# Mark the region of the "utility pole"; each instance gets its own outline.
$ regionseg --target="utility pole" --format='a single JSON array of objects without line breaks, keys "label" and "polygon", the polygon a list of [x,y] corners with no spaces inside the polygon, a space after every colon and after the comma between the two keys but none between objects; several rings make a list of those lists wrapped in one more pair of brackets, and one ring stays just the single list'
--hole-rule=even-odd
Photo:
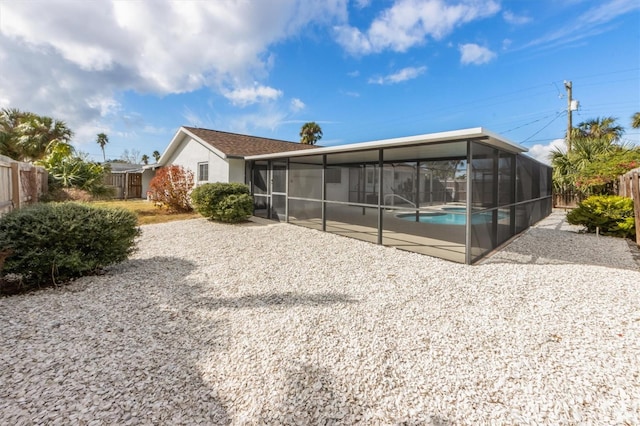
[{"label": "utility pole", "polygon": [[567,91],[568,107],[567,113],[568,117],[568,122],[566,138],[567,148],[567,153],[571,151],[571,144],[572,122],[572,81],[564,81],[564,84]]}]

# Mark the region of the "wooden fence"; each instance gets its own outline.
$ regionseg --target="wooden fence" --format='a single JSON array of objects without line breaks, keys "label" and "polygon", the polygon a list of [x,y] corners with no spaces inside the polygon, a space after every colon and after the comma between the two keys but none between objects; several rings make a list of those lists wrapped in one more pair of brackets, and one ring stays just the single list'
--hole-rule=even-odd
[{"label": "wooden fence", "polygon": [[0,215],[22,206],[38,202],[42,196],[48,192],[48,187],[47,172],[44,168],[35,166],[31,164],[16,161],[8,157],[0,155]]},{"label": "wooden fence", "polygon": [[138,198],[142,198],[142,173],[132,172],[116,173],[112,173],[106,174],[104,181],[105,185],[115,188],[115,198],[121,199]]},{"label": "wooden fence", "polygon": [[636,168],[619,177],[618,194],[619,195],[632,198],[634,202],[634,213],[636,228],[636,242],[640,247],[640,177],[639,179],[640,172],[640,168]]},{"label": "wooden fence", "polygon": [[581,193],[571,191],[556,192],[554,189],[553,196],[553,208],[572,209],[577,207],[578,203],[582,201],[584,197]]}]

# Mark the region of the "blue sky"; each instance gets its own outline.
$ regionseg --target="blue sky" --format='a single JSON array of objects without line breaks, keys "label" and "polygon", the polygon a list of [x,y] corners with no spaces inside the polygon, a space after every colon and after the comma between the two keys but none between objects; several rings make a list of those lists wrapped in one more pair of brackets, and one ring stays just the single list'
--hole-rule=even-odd
[{"label": "blue sky", "polygon": [[63,120],[75,131],[74,145],[95,160],[103,159],[95,140],[97,132],[107,132],[110,142],[106,147],[107,158],[118,158],[125,150],[150,155],[154,150],[163,151],[181,124],[295,141],[304,122],[317,121],[325,133],[320,145],[334,145],[483,126],[531,149],[530,155],[543,160],[552,146],[560,146],[567,126],[565,79],[573,82],[573,96],[581,105],[573,114],[574,124],[596,117],[615,116],[627,130],[624,140],[640,145],[640,132],[630,128],[630,116],[640,110],[640,2],[636,0],[518,0],[370,0],[120,1],[0,0],[0,106],[23,109]]}]

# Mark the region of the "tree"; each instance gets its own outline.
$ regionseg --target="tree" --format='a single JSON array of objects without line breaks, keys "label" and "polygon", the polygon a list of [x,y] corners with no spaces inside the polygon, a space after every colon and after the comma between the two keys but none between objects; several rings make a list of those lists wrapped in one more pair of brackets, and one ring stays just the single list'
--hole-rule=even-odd
[{"label": "tree", "polygon": [[588,120],[579,124],[576,128],[572,129],[572,141],[574,138],[581,139],[599,140],[611,143],[617,143],[625,132],[622,126],[616,124],[616,118],[612,117],[602,117],[604,118],[599,118]]},{"label": "tree", "polygon": [[3,109],[0,113],[0,154],[8,156],[19,161],[36,161],[41,159],[54,149],[58,143],[69,143],[74,133],[67,126],[64,121],[54,120],[53,118],[15,109]]},{"label": "tree", "polygon": [[98,135],[97,133],[97,138],[96,142],[100,147],[103,153],[103,161],[106,162],[105,145],[110,142],[109,141],[108,136],[104,133],[99,133]]},{"label": "tree", "polygon": [[76,188],[85,190],[94,195],[105,195],[108,191],[103,183],[104,175],[106,171],[104,166],[94,162],[90,162],[86,160],[86,156],[81,153],[77,153],[71,145],[67,143],[59,143],[53,149],[45,158],[36,163],[48,170],[51,181],[53,187],[68,188]]},{"label": "tree", "polygon": [[140,151],[138,150],[133,149],[130,151],[126,148],[120,158],[123,162],[133,164],[139,164],[140,155]]},{"label": "tree", "polygon": [[631,126],[634,128],[640,128],[640,112],[636,112],[632,117],[632,122]]},{"label": "tree", "polygon": [[585,121],[572,130],[572,148],[570,152],[559,148],[551,152],[553,171],[553,183],[556,190],[561,192],[575,190],[583,195],[600,194],[605,194],[613,191],[617,175],[624,173],[635,165],[637,160],[640,160],[640,151],[634,148],[626,146],[620,140],[624,132],[623,128],[616,124],[616,118],[606,117]]},{"label": "tree", "polygon": [[141,161],[144,163],[142,164],[148,165],[149,161],[149,156],[145,154],[143,156],[142,154]]},{"label": "tree", "polygon": [[156,164],[158,162],[161,156],[162,155],[158,152],[160,151],[154,150],[156,151],[153,151],[152,155],[155,160]]},{"label": "tree", "polygon": [[323,133],[320,127],[317,123],[313,122],[306,122],[302,127],[300,133],[300,143],[305,144],[316,145],[314,144],[323,137]]},{"label": "tree", "polygon": [[17,160],[20,156],[20,151],[17,145],[18,134],[16,129],[25,116],[32,113],[24,112],[14,108],[5,108],[0,111],[0,155],[4,155]]}]

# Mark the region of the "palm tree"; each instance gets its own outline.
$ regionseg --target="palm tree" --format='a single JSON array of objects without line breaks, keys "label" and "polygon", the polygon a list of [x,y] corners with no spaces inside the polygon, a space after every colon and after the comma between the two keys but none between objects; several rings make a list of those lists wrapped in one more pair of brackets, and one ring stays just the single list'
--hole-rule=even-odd
[{"label": "palm tree", "polygon": [[305,144],[316,145],[314,144],[323,137],[323,133],[320,127],[317,123],[313,122],[306,122],[302,127],[300,133],[300,143]]},{"label": "palm tree", "polygon": [[631,124],[633,128],[640,128],[640,112],[636,112],[632,117],[632,124]]},{"label": "palm tree", "polygon": [[20,124],[16,127],[17,139],[17,146],[20,151],[20,160],[27,161],[36,161],[43,158],[54,149],[57,144],[64,143],[69,143],[74,133],[69,129],[64,121],[56,120],[50,117],[44,116],[38,116],[34,114],[29,114],[22,119]]},{"label": "palm tree", "polygon": [[1,110],[0,111],[0,155],[4,155],[17,160],[20,156],[20,151],[17,145],[17,140],[18,136],[16,128],[20,125],[21,121],[30,113],[24,112],[14,108],[10,109],[6,108]]},{"label": "palm tree", "polygon": [[160,151],[154,150],[156,151],[153,151],[152,155],[155,160],[156,164],[158,162],[161,156],[162,155],[158,152]]},{"label": "palm tree", "polygon": [[149,156],[145,154],[143,156],[142,154],[141,161],[144,163],[142,164],[148,165],[149,161]]},{"label": "palm tree", "polygon": [[109,141],[108,136],[104,133],[98,133],[96,141],[99,146],[100,146],[103,153],[103,161],[106,162],[105,145],[110,142]]},{"label": "palm tree", "polygon": [[576,127],[572,129],[571,138],[571,151],[558,148],[551,152],[551,161],[553,168],[553,183],[556,190],[565,191],[576,189],[576,183],[580,176],[580,173],[592,163],[601,161],[606,157],[627,148],[620,141],[624,131],[622,127],[616,124],[616,119],[612,117],[606,117],[589,120],[581,123]]},{"label": "palm tree", "polygon": [[40,116],[36,114],[15,109],[3,109],[0,113],[0,154],[5,155],[19,161],[37,161],[49,154],[59,144],[68,144],[74,133],[69,129],[64,121],[56,120],[46,116]]},{"label": "palm tree", "polygon": [[611,117],[605,117],[588,120],[581,123],[572,131],[572,138],[583,139],[587,138],[592,140],[601,139],[610,143],[617,143],[623,135],[624,131],[623,127],[615,124],[617,118]]}]

